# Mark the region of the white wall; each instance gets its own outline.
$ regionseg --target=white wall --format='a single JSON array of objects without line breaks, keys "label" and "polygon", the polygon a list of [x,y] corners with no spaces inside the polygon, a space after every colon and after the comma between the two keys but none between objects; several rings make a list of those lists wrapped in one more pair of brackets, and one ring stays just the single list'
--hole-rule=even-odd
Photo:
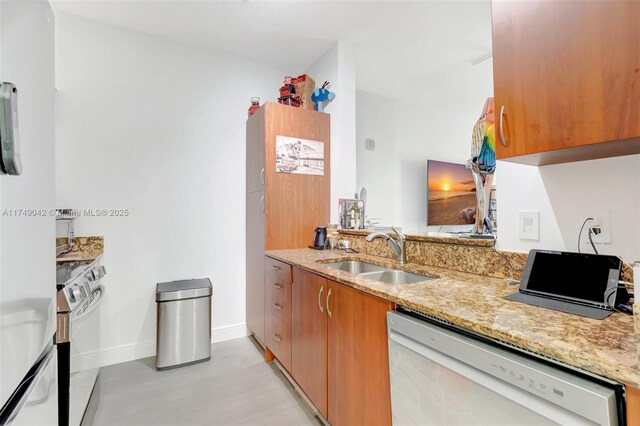
[{"label": "white wall", "polygon": [[[582,223],[589,216],[610,213],[611,221],[611,244],[597,244],[598,252],[618,255],[628,262],[640,259],[640,155],[620,157],[549,166],[539,168],[499,161],[498,208],[499,235],[498,246],[503,250],[526,251],[532,248],[543,248],[576,251],[578,235]],[[529,210],[540,211],[540,237],[538,241],[519,240],[517,233],[519,210]],[[586,231],[582,239],[581,250],[591,252]]]},{"label": "white wall", "polygon": [[245,209],[245,116],[251,96],[274,100],[285,71],[227,54],[207,51],[68,15],[61,14],[57,24],[57,69],[58,107],[56,140],[57,200],[60,207],[100,209],[129,209],[129,217],[83,217],[77,220],[77,235],[105,235],[106,293],[102,311],[104,364],[152,355],[155,351],[155,311],[154,290],[157,282],[197,277],[210,277],[213,283],[213,314],[214,340],[245,333],[244,213]]},{"label": "white wall", "polygon": [[[359,186],[366,186],[367,192],[366,216],[370,219],[377,218],[383,220],[383,224],[389,225],[400,224],[399,193],[399,183],[400,165],[397,159],[396,146],[397,142],[396,131],[397,123],[395,107],[396,99],[358,90],[356,119],[357,127],[357,175],[356,179]],[[373,139],[375,143],[375,150],[366,150],[366,139]]]},{"label": "white wall", "polygon": [[[369,194],[367,215],[384,218],[384,225],[398,224],[409,232],[426,232],[426,158],[463,163],[469,156],[471,131],[488,93],[492,93],[491,61],[486,61],[474,69],[464,65],[450,74],[466,89],[463,97],[457,89],[451,91],[460,100],[456,109],[445,93],[449,78],[426,81],[420,90],[433,90],[449,100],[443,103],[424,97],[420,104],[400,97],[384,96],[358,90],[357,95],[357,186],[366,186]],[[541,248],[576,251],[579,229],[584,220],[591,215],[611,214],[611,244],[598,244],[599,252],[619,255],[627,262],[640,259],[640,155],[623,157],[541,167],[535,167],[503,162],[498,163],[496,174],[498,201],[498,245],[500,249],[525,252],[532,248]],[[535,241],[519,239],[517,230],[518,213],[522,210],[538,211],[540,238]],[[366,138],[376,139],[376,151],[365,150]],[[591,251],[586,233],[582,237],[581,251]]]},{"label": "white wall", "polygon": [[[357,185],[366,187],[368,192],[367,216],[381,218],[383,225],[398,225],[408,232],[427,232],[426,221],[427,190],[426,163],[427,159],[464,163],[470,156],[472,128],[479,117],[487,97],[491,96],[493,91],[491,75],[492,71],[491,61],[486,61],[476,66],[465,62],[438,79],[426,78],[416,84],[416,93],[384,95],[357,90]],[[376,144],[375,151],[365,149],[366,139],[374,139]],[[458,98],[457,103],[451,101],[452,97]]]},{"label": "white wall", "polygon": [[316,81],[316,86],[321,86],[326,79],[331,82],[330,90],[336,94],[336,98],[326,106],[325,112],[331,114],[331,223],[338,223],[338,198],[351,198],[358,189],[356,182],[356,83],[354,48],[352,44],[341,40],[335,45],[305,71]]}]

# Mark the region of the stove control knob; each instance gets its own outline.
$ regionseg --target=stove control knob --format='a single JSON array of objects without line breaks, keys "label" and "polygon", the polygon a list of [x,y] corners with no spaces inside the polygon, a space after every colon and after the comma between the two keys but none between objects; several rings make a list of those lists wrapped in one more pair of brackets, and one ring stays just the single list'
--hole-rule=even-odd
[{"label": "stove control knob", "polygon": [[73,295],[76,300],[78,300],[82,299],[82,294],[78,285],[73,285],[71,288]]},{"label": "stove control knob", "polygon": [[106,275],[106,268],[104,266],[100,266],[97,268],[98,274],[99,272],[99,277],[102,278]]}]

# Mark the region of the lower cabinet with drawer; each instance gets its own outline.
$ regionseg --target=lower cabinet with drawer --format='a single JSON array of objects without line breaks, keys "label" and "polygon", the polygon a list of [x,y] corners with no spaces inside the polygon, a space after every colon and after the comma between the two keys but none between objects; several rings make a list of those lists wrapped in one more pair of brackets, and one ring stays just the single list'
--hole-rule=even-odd
[{"label": "lower cabinet with drawer", "polygon": [[265,261],[265,278],[264,282],[265,288],[264,308],[265,316],[265,346],[279,361],[287,371],[291,371],[291,330],[292,314],[291,303],[292,277],[291,266],[266,256]]},{"label": "lower cabinet with drawer", "polygon": [[266,328],[267,332],[265,338],[265,343],[267,347],[287,371],[291,371],[291,359],[292,354],[291,350],[292,346],[291,325],[284,322],[274,315],[270,315],[266,320]]},{"label": "lower cabinet with drawer", "polygon": [[297,383],[321,414],[333,426],[364,424],[369,425],[391,425],[391,403],[388,358],[386,313],[396,307],[392,303],[271,258],[265,257],[265,334],[266,358],[269,362],[275,357]]},{"label": "lower cabinet with drawer", "polygon": [[291,375],[320,412],[333,426],[350,425],[391,425],[391,405],[387,337],[386,313],[396,307],[392,303],[294,267],[293,272],[292,299]]}]

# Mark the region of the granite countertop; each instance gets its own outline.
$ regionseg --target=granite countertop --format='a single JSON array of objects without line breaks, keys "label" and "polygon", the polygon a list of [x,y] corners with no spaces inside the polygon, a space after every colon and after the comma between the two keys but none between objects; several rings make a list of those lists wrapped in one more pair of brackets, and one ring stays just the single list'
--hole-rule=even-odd
[{"label": "granite countertop", "polygon": [[[506,280],[416,264],[397,265],[394,260],[362,254],[346,254],[338,250],[293,249],[267,251],[267,256],[277,259],[349,286],[450,322],[454,325],[521,348],[597,375],[635,387],[640,387],[640,376],[632,316],[616,313],[603,320],[595,320],[506,300],[502,297],[516,292],[518,286],[506,284]],[[385,284],[331,268],[322,264],[333,260],[359,260],[408,271],[431,275],[439,278],[417,283],[400,285]]]},{"label": "granite countertop", "polygon": [[[426,233],[410,234],[404,234],[406,239],[406,240],[444,244],[449,244],[482,247],[493,247],[495,244],[495,239],[471,238],[449,233],[424,232]],[[376,232],[375,229],[354,230],[350,229],[340,229],[338,233],[346,235],[353,235],[366,236],[372,232]]]},{"label": "granite countertop", "polygon": [[59,255],[56,259],[56,262],[72,262],[91,261],[95,260],[102,256],[102,253],[96,254],[98,253],[75,252],[70,252]]},{"label": "granite countertop", "polygon": [[83,236],[75,238],[74,245],[71,251],[57,256],[56,262],[66,262],[89,261],[95,260],[102,256],[104,252],[104,237],[100,236]]}]

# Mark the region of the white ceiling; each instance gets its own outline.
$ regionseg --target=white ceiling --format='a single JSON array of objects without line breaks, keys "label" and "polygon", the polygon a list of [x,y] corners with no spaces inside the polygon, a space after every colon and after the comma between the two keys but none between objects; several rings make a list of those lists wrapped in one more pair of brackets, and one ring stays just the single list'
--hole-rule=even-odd
[{"label": "white ceiling", "polygon": [[491,52],[490,1],[418,1],[410,2],[388,1],[202,1],[109,1],[84,0],[78,1],[57,0],[53,2],[57,11],[69,13],[145,33],[211,49],[221,50],[262,62],[280,66],[294,73],[301,72],[314,62],[340,39],[355,43],[358,88],[379,93],[390,93],[399,88],[406,90],[409,82],[418,85],[422,81],[446,76],[449,70]]}]

